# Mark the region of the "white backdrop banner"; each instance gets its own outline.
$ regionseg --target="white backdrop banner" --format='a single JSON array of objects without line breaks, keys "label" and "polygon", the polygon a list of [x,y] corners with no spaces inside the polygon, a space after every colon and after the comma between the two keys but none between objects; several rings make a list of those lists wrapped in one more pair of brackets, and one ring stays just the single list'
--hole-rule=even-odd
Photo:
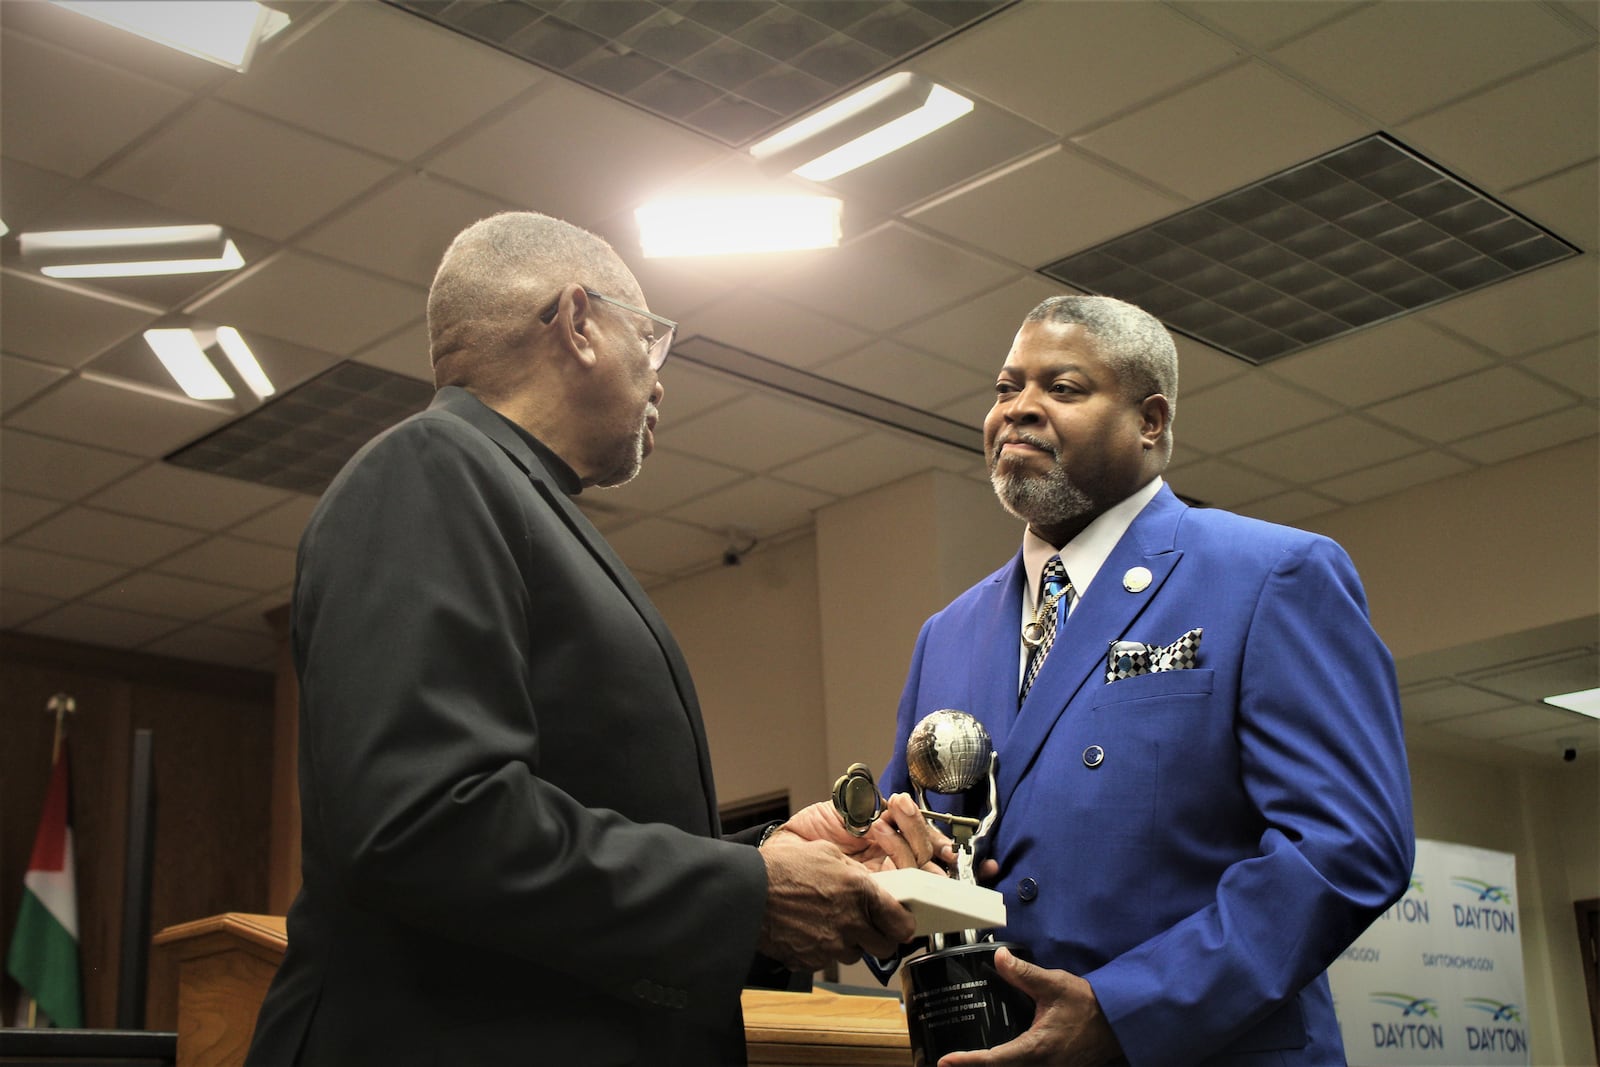
[{"label": "white backdrop banner", "polygon": [[1404,897],[1380,917],[1328,970],[1348,1062],[1356,1067],[1401,1067],[1529,1064],[1523,964],[1515,888],[1514,855],[1436,841],[1418,840],[1413,879]]}]

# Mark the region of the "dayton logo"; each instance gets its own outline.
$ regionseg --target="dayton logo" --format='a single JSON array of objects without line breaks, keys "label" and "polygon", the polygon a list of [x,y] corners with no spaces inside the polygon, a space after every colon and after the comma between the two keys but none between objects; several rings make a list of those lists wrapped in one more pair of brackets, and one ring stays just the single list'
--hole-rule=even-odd
[{"label": "dayton logo", "polygon": [[1407,924],[1426,924],[1430,922],[1428,901],[1423,899],[1424,889],[1422,880],[1414,875],[1405,895],[1391,907],[1380,915],[1379,921],[1396,922]]},{"label": "dayton logo", "polygon": [[1472,997],[1464,1000],[1465,1007],[1488,1017],[1476,1020],[1484,1025],[1467,1024],[1466,1029],[1467,1048],[1475,1051],[1527,1053],[1527,1040],[1519,1010],[1516,1005],[1481,997]]},{"label": "dayton logo", "polygon": [[1456,877],[1451,880],[1454,887],[1471,895],[1475,903],[1465,905],[1458,903],[1452,905],[1455,924],[1458,928],[1480,929],[1498,933],[1516,933],[1516,913],[1511,910],[1512,898],[1509,888],[1488,883],[1476,878]]},{"label": "dayton logo", "polygon": [[1443,1049],[1445,1045],[1444,1027],[1435,1021],[1438,1017],[1438,1003],[1432,998],[1397,992],[1374,992],[1370,998],[1374,1004],[1398,1011],[1400,1022],[1372,1022],[1372,1033],[1374,1048],[1387,1049]]}]

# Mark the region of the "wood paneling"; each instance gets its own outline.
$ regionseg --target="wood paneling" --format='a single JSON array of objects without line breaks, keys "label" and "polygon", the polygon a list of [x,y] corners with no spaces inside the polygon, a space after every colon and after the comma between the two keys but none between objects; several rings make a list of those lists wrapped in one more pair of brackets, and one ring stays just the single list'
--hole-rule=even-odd
[{"label": "wood paneling", "polygon": [[[49,770],[53,721],[44,709],[52,693],[70,692],[79,708],[69,727],[73,767],[73,807],[86,1026],[100,1028],[114,1026],[128,799],[128,763],[133,729],[150,728],[154,734],[156,835],[151,897],[151,930],[225,911],[263,911],[267,903],[267,853],[273,734],[273,680],[272,675],[0,633],[0,842],[0,956],[9,942]],[[0,985],[0,1001],[8,1012],[16,1001],[16,985],[7,977]]]}]

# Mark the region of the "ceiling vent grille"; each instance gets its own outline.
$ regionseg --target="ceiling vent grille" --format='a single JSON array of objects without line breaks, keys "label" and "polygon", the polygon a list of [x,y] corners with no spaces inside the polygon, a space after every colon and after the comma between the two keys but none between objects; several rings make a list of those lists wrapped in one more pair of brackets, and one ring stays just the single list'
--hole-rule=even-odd
[{"label": "ceiling vent grille", "polygon": [[1580,250],[1381,133],[1042,268],[1041,273],[1083,290],[1126,300],[1161,318],[1168,327],[1250,363],[1261,364],[1578,254]]}]

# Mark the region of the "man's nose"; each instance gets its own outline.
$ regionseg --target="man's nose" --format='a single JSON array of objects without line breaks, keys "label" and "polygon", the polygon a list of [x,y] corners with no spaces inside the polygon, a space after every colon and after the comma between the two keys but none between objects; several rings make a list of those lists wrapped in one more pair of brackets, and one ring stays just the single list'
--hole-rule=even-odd
[{"label": "man's nose", "polygon": [[650,396],[650,402],[658,408],[664,395],[664,387],[658,376],[655,382],[654,387]]}]

